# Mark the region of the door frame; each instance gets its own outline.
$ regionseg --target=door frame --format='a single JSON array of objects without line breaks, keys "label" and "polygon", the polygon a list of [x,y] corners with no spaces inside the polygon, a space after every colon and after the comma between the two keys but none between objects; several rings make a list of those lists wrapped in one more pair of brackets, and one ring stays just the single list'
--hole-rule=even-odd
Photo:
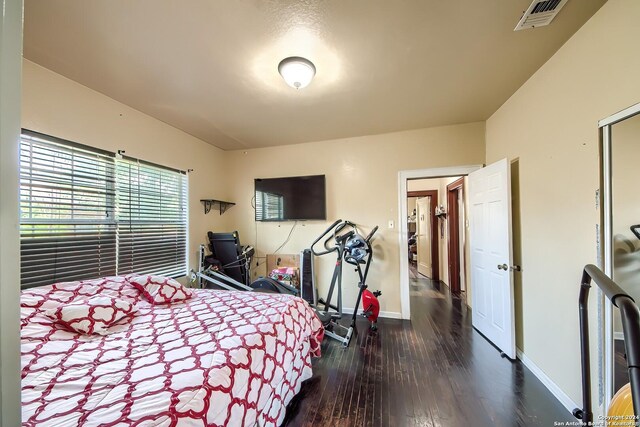
[{"label": "door frame", "polygon": [[0,219],[0,305],[0,427],[17,426],[21,424],[20,315],[20,273],[19,214],[19,149],[21,122],[22,54],[23,0],[0,0],[2,11],[0,15],[0,169],[2,173],[0,184],[0,203],[2,212]]},{"label": "door frame", "polygon": [[439,178],[457,176],[465,176],[474,171],[484,167],[480,164],[468,165],[410,170],[398,171],[398,222],[400,229],[398,234],[399,244],[399,271],[401,308],[402,318],[410,321],[410,285],[408,268],[402,268],[408,265],[408,251],[403,248],[408,247],[408,240],[407,235],[408,229],[407,222],[408,212],[406,199],[407,189],[407,180],[421,178]]},{"label": "door frame", "polygon": [[[607,277],[613,277],[613,219],[612,196],[613,191],[612,184],[612,163],[611,159],[612,153],[612,126],[619,122],[640,114],[640,103],[637,103],[608,117],[598,121],[600,145],[599,155],[600,171],[600,192],[598,202],[600,219],[599,223],[600,229],[598,234],[597,249],[599,257],[597,265],[602,268]],[[598,357],[603,358],[598,380],[603,385],[602,398],[602,413],[606,414],[614,394],[614,370],[615,366],[613,306],[611,302],[607,300],[602,292],[598,287],[597,299],[599,316],[598,316],[596,329],[604,336],[604,345],[598,348]]]},{"label": "door frame", "polygon": [[407,198],[412,197],[430,197],[431,199],[430,207],[431,215],[430,227],[431,233],[430,240],[431,248],[432,280],[439,280],[439,252],[437,218],[435,215],[436,206],[438,205],[438,190],[424,190],[420,191],[407,191]]},{"label": "door frame", "polygon": [[460,294],[460,276],[461,270],[460,266],[464,259],[460,259],[460,225],[459,223],[460,215],[458,203],[458,194],[464,198],[464,177],[462,177],[447,185],[447,216],[448,240],[447,244],[448,254],[448,268],[449,286],[451,293]]}]

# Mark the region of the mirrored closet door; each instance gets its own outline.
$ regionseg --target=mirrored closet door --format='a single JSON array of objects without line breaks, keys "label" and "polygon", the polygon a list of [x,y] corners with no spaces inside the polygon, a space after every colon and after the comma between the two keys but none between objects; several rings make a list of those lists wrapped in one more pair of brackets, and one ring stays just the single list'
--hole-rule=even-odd
[{"label": "mirrored closet door", "polygon": [[[601,155],[603,217],[603,270],[638,303],[640,299],[640,180],[638,174],[640,170],[640,103],[600,121],[602,141]],[[612,395],[629,381],[620,315],[619,311],[609,305],[606,310],[605,319],[605,358],[606,384],[605,402],[608,402]]]}]

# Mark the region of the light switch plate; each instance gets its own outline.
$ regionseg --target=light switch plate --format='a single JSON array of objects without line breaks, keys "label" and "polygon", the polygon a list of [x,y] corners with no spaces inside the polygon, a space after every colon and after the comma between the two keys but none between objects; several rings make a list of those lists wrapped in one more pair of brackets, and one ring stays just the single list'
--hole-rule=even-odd
[{"label": "light switch plate", "polygon": [[388,224],[388,228],[391,229],[395,228],[394,227],[394,222],[393,220],[389,220]]}]

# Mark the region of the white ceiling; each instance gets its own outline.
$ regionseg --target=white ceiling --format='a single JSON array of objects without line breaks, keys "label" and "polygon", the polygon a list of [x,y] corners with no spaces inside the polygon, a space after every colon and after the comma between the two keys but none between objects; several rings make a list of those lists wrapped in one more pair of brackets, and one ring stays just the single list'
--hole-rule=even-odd
[{"label": "white ceiling", "polygon": [[[123,0],[25,0],[24,56],[28,59],[226,150],[307,142],[485,120],[573,34],[606,0],[569,0],[550,26],[517,32],[512,32],[529,0]],[[316,64],[317,74],[310,86],[298,91],[287,86],[276,71],[280,60],[289,56],[304,56]]]}]

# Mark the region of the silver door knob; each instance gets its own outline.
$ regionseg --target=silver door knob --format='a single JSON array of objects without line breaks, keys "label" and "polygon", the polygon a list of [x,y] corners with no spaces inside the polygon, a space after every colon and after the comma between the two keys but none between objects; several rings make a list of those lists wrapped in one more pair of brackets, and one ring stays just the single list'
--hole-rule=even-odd
[{"label": "silver door knob", "polygon": [[499,265],[496,267],[500,270],[504,270],[507,271],[509,268],[510,267],[506,264],[501,264],[503,265]]}]

